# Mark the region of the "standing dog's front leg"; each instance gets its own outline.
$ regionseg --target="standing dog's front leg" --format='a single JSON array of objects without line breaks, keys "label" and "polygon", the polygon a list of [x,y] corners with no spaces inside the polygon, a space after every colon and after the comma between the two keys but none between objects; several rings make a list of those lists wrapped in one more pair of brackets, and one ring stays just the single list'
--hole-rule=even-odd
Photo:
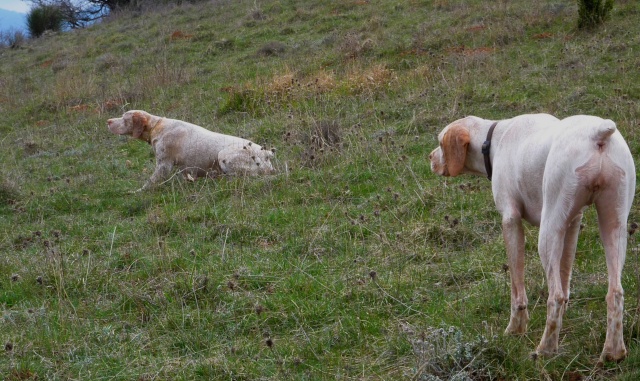
[{"label": "standing dog's front leg", "polygon": [[524,235],[522,223],[520,216],[512,215],[503,215],[502,224],[503,234],[508,258],[511,281],[511,312],[509,324],[504,332],[507,334],[525,334],[529,318],[527,307],[528,303],[524,282]]}]

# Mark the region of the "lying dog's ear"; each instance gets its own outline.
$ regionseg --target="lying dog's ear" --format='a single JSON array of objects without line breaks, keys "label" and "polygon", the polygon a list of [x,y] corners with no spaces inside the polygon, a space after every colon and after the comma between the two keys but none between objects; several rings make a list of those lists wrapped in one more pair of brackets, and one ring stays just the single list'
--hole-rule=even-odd
[{"label": "lying dog's ear", "polygon": [[442,139],[442,147],[444,159],[444,163],[449,176],[457,176],[464,168],[468,146],[470,142],[470,135],[467,127],[461,124],[457,124],[450,127],[448,131],[444,135]]},{"label": "lying dog's ear", "polygon": [[132,116],[132,124],[133,122],[132,134],[133,138],[140,138],[144,132],[148,125],[148,119],[144,114],[139,112],[135,112]]}]

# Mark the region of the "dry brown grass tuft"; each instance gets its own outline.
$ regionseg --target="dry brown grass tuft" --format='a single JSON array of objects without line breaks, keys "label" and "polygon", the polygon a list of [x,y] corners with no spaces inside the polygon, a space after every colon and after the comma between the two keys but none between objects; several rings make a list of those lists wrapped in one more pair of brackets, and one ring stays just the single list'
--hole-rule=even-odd
[{"label": "dry brown grass tuft", "polygon": [[2,178],[0,178],[0,205],[11,204],[17,201],[20,197],[19,189],[17,184],[13,181],[6,178],[4,174],[2,174]]},{"label": "dry brown grass tuft", "polygon": [[365,37],[361,34],[353,33],[347,33],[342,37],[341,42],[338,47],[340,53],[347,59],[354,59],[359,57],[373,50],[376,44],[373,39]]},{"label": "dry brown grass tuft", "polygon": [[495,52],[497,50],[493,47],[479,47],[475,48],[464,46],[458,46],[447,49],[447,52],[452,53],[459,54],[465,56],[481,56],[490,54]]},{"label": "dry brown grass tuft", "polygon": [[289,96],[313,94],[320,94],[328,92],[336,88],[336,80],[334,74],[326,71],[322,70],[309,76],[301,77],[287,67],[284,73],[280,74],[276,74],[261,87],[265,94],[269,95],[284,96]]},{"label": "dry brown grass tuft", "polygon": [[222,113],[231,110],[240,110],[249,111],[263,106],[274,107],[279,104],[297,99],[311,98],[333,92],[352,94],[364,94],[368,96],[387,89],[397,83],[398,78],[394,71],[381,64],[366,68],[357,65],[353,65],[343,77],[338,77],[332,72],[322,69],[309,75],[301,75],[287,67],[282,72],[274,74],[269,78],[258,79],[240,86],[225,87],[221,90],[230,94],[227,105],[223,107]]},{"label": "dry brown grass tuft", "polygon": [[285,73],[281,74],[277,74],[272,77],[267,83],[263,85],[264,92],[267,94],[277,95],[280,96],[288,94],[292,92],[295,87],[296,81],[297,81],[295,73],[291,71],[287,68]]},{"label": "dry brown grass tuft", "polygon": [[263,45],[259,48],[257,52],[259,56],[267,57],[280,56],[286,52],[287,46],[283,43],[276,41],[272,41]]},{"label": "dry brown grass tuft", "polygon": [[320,93],[324,93],[333,90],[336,86],[336,80],[334,74],[330,72],[324,70],[320,70],[320,71],[314,74],[313,79],[316,91]]},{"label": "dry brown grass tuft", "polygon": [[189,40],[193,38],[195,36],[192,34],[186,33],[180,30],[176,30],[170,35],[169,40],[172,41],[185,40]]},{"label": "dry brown grass tuft", "polygon": [[383,64],[379,64],[363,70],[361,67],[353,67],[347,75],[346,84],[351,91],[355,93],[370,92],[374,92],[392,85],[398,80],[397,76],[393,70],[389,69]]}]

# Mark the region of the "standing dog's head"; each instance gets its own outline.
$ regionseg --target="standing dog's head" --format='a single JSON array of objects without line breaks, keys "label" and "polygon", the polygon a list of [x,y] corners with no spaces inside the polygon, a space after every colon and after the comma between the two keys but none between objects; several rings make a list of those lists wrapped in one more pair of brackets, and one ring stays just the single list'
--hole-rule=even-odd
[{"label": "standing dog's head", "polygon": [[471,140],[469,128],[467,124],[468,120],[465,118],[456,121],[446,126],[438,136],[439,146],[430,153],[429,157],[431,164],[431,170],[435,173],[442,176],[456,176],[464,171],[468,147]]},{"label": "standing dog's head", "polygon": [[129,135],[137,139],[148,140],[148,132],[150,128],[150,122],[152,115],[144,111],[138,110],[131,110],[126,112],[125,112],[121,118],[112,118],[107,121],[107,125],[110,132],[120,135]]}]

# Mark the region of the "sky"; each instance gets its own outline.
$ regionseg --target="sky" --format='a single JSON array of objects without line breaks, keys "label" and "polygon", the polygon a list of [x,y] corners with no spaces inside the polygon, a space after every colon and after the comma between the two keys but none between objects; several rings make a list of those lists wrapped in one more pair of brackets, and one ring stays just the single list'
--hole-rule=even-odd
[{"label": "sky", "polygon": [[30,3],[20,0],[0,0],[0,8],[2,9],[23,13],[27,13],[30,7]]}]

